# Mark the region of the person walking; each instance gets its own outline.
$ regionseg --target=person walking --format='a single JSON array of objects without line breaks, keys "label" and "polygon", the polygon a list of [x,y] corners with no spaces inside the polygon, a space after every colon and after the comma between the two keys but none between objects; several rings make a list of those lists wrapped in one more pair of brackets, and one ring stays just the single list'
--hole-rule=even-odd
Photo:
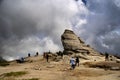
[{"label": "person walking", "polygon": [[109,55],[106,51],[105,56],[105,61],[108,61],[109,59]]},{"label": "person walking", "polygon": [[77,55],[76,60],[76,67],[78,65],[79,67],[79,57]]},{"label": "person walking", "polygon": [[47,62],[48,62],[49,56],[47,52],[46,57]]},{"label": "person walking", "polygon": [[75,69],[75,59],[72,57],[70,60],[71,69]]}]

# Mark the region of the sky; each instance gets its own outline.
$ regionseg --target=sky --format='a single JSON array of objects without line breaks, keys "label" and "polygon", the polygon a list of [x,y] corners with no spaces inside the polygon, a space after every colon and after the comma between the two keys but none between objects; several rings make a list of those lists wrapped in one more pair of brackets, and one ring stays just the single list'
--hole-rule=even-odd
[{"label": "sky", "polygon": [[28,53],[31,53],[31,55],[35,55],[36,52],[40,52],[38,53],[41,54],[46,51],[57,52],[55,51],[63,50],[63,47],[61,41],[61,36],[66,28],[74,31],[79,37],[92,47],[97,50],[101,52],[107,52],[116,54],[120,54],[120,48],[119,50],[120,44],[120,23],[119,25],[120,17],[120,1],[118,0],[85,0],[88,2],[85,4],[81,1],[83,0],[0,0],[0,56],[8,60],[19,58],[23,56],[27,56]]}]

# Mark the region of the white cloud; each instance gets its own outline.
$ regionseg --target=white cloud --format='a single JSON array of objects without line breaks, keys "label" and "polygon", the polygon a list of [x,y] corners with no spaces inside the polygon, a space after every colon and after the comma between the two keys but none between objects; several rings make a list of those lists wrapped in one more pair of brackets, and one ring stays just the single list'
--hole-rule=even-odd
[{"label": "white cloud", "polygon": [[26,56],[28,52],[34,53],[38,50],[41,54],[42,53],[45,51],[51,50],[53,52],[60,50],[62,50],[61,37],[62,34],[66,28],[68,29],[72,29],[71,20],[78,12],[78,9],[75,1],[73,0],[5,0],[1,2],[0,9],[1,9],[0,14],[0,37],[0,43],[1,45],[0,50],[2,54],[0,55],[5,56],[9,56],[15,58],[13,57],[22,56]]},{"label": "white cloud", "polygon": [[120,42],[119,43],[120,31],[119,23],[120,19],[120,10],[119,3],[120,1],[116,0],[87,0],[87,5],[84,5],[80,0],[76,2],[74,1],[76,0],[2,0],[0,6],[0,46],[0,52],[2,56],[6,57],[15,58],[19,56],[26,56],[28,52],[32,53],[33,54],[37,51],[42,52],[51,50],[52,51],[62,50],[61,38],[61,34],[63,33],[66,28],[74,30],[87,44],[89,44],[98,50],[102,52],[108,51],[109,52],[118,53],[120,52],[119,48]]}]

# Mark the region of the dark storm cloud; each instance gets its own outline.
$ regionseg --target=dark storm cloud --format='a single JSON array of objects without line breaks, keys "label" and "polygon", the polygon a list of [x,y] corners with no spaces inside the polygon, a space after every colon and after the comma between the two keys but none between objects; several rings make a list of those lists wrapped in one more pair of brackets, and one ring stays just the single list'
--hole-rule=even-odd
[{"label": "dark storm cloud", "polygon": [[85,10],[87,14],[86,15],[84,18],[84,20],[82,19],[80,19],[80,21],[84,21],[84,23],[79,25],[78,23],[76,26],[76,31],[80,30],[78,34],[89,44],[93,46],[92,47],[98,50],[98,51],[105,52],[113,53],[118,54],[120,53],[120,48],[119,50],[120,44],[119,40],[120,38],[120,22],[119,24],[120,18],[120,1],[116,0],[87,0],[87,5],[82,7],[87,7],[83,10]]},{"label": "dark storm cloud", "polygon": [[4,0],[0,0],[0,5],[3,1]]}]

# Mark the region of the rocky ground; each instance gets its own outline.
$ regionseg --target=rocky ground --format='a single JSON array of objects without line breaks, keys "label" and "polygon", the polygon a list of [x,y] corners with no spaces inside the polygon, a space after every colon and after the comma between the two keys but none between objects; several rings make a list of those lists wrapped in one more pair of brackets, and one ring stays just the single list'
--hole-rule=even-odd
[{"label": "rocky ground", "polygon": [[[109,63],[111,67],[113,65],[115,64],[116,66],[113,68],[117,68],[116,69],[110,69],[102,68],[98,66],[94,67],[88,66],[91,65],[93,64],[91,63],[97,64],[106,65],[105,60],[104,62],[104,57],[99,57],[102,59],[97,60],[98,58],[98,56],[93,56],[96,60],[97,61],[91,60],[93,59],[89,60],[80,59],[80,64],[79,68],[78,65],[74,70],[70,70],[69,59],[71,57],[67,56],[63,56],[63,57],[64,58],[57,62],[53,61],[46,62],[46,61],[42,56],[39,56],[35,57],[30,57],[25,60],[28,62],[22,63],[16,63],[16,61],[14,61],[10,62],[10,65],[5,67],[0,67],[0,80],[120,80],[120,70],[118,68],[120,68],[120,63],[117,63],[117,65],[116,64],[116,62],[107,61],[107,65],[109,65]],[[20,76],[3,76],[5,72],[6,73],[14,72],[18,72],[20,71],[26,71],[27,73],[27,74]],[[112,63],[112,65],[111,64]]]}]

